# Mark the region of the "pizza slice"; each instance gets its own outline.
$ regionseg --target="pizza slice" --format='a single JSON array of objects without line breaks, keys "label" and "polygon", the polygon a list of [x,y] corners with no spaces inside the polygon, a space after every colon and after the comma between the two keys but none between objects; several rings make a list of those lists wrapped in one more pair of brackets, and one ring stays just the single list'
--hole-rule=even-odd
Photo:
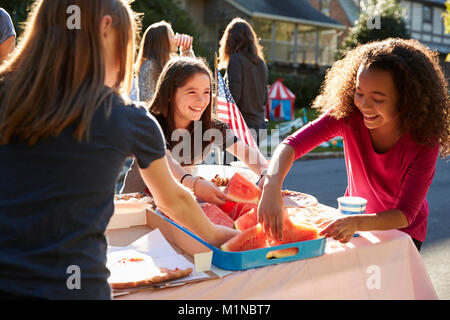
[{"label": "pizza slice", "polygon": [[108,259],[107,266],[110,271],[110,275],[108,281],[112,289],[128,289],[141,287],[161,283],[178,279],[188,276],[193,272],[192,268],[181,269],[179,268],[171,269],[157,266],[151,256],[132,252],[122,251],[124,252],[114,252],[114,254],[108,255]]}]

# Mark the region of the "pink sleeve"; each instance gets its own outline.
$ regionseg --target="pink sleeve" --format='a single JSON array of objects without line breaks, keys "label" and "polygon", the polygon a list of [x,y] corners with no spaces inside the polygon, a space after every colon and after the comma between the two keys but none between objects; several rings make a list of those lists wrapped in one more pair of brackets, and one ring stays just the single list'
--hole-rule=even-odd
[{"label": "pink sleeve", "polygon": [[408,220],[409,226],[414,221],[425,200],[426,195],[434,177],[437,158],[439,153],[439,145],[434,146],[436,147],[431,148],[424,146],[418,153],[416,158],[412,163],[407,172],[402,182],[400,191],[395,208],[403,212]]},{"label": "pink sleeve", "polygon": [[326,113],[298,130],[290,136],[283,140],[282,143],[289,145],[295,149],[295,159],[299,158],[313,149],[322,143],[328,141],[337,136],[342,136],[342,127],[344,119],[338,120],[330,116]]}]

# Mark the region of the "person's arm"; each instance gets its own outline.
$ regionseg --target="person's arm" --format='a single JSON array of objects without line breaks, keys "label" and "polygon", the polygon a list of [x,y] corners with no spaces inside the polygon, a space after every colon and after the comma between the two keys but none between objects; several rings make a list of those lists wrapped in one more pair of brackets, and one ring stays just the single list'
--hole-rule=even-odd
[{"label": "person's arm", "polygon": [[5,41],[1,44],[0,45],[0,63],[1,63],[8,58],[8,57],[13,51],[15,47],[15,38],[16,37],[12,36]]},{"label": "person's arm", "polygon": [[364,231],[400,229],[408,226],[408,221],[404,213],[397,209],[387,210],[373,214],[365,214],[351,215],[340,218],[333,221],[326,221],[320,226],[322,227],[326,226],[320,233],[320,235],[338,240],[343,243],[349,242],[357,231]]},{"label": "person's arm", "polygon": [[417,152],[417,156],[409,167],[406,174],[402,179],[401,189],[396,203],[394,208],[373,214],[354,215],[341,218],[334,221],[325,221],[322,226],[326,226],[320,233],[326,236],[331,237],[344,243],[350,241],[356,231],[389,230],[406,228],[414,221],[422,206],[434,176],[436,162],[439,152],[439,148],[436,144],[435,148],[423,147]]},{"label": "person's arm", "polygon": [[266,173],[268,167],[268,163],[262,154],[259,149],[252,148],[245,143],[240,140],[238,140],[226,149],[227,151],[231,153],[241,161],[245,163],[247,167],[259,176]]},{"label": "person's arm", "polygon": [[183,188],[174,178],[168,167],[167,156],[153,161],[146,169],[139,169],[142,177],[147,186],[152,192],[157,207],[177,223],[185,227],[189,230],[197,235],[205,241],[215,246],[219,246],[238,233],[239,231],[222,226],[216,225],[210,221],[198,204],[190,192]]},{"label": "person's arm", "polygon": [[195,196],[197,196],[200,200],[208,202],[217,205],[221,205],[225,204],[226,200],[232,200],[213,183],[209,181],[199,179],[188,174],[180,164],[172,157],[171,152],[167,149],[166,153],[168,160],[169,166],[172,173],[177,180],[181,182],[183,178],[182,185],[192,190],[193,190]]},{"label": "person's arm", "polygon": [[294,161],[314,148],[321,143],[328,140],[337,135],[341,134],[341,122],[327,115],[324,115],[303,127],[283,141],[276,149],[270,163],[266,178],[263,184],[263,190],[261,200],[258,209],[258,218],[262,225],[266,233],[274,239],[282,237],[283,230],[284,208],[281,195],[281,191],[284,180]]},{"label": "person's arm", "polygon": [[286,144],[280,144],[276,149],[269,165],[264,183],[260,202],[258,208],[258,220],[262,225],[263,231],[273,239],[281,239],[283,232],[283,221],[285,210],[281,195],[281,191],[284,180],[291,167],[295,157],[295,150],[290,146]]}]

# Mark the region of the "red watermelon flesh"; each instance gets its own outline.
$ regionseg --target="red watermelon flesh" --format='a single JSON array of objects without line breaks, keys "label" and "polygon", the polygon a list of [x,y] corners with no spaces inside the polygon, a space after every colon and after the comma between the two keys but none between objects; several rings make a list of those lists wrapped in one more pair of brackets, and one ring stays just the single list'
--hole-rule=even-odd
[{"label": "red watermelon flesh", "polygon": [[223,225],[228,227],[233,228],[234,224],[234,221],[225,213],[218,207],[216,205],[210,204],[202,204],[201,206],[203,210],[210,220],[214,223],[218,225]]},{"label": "red watermelon flesh", "polygon": [[[225,251],[244,251],[290,243],[311,240],[320,238],[319,233],[319,229],[312,225],[301,223],[292,223],[286,218],[283,228],[283,240],[279,241],[271,240],[267,237],[263,231],[260,223],[243,231],[229,240],[221,246],[221,249]],[[271,257],[282,257],[288,255],[292,255],[296,248],[288,248],[291,250],[285,250],[285,249],[273,251]]]},{"label": "red watermelon flesh", "polygon": [[267,247],[268,246],[267,239],[264,233],[260,224],[256,225],[238,234],[229,240],[220,247],[222,251],[235,251],[233,252],[250,250]]},{"label": "red watermelon flesh", "polygon": [[241,216],[252,210],[253,210],[257,211],[258,207],[258,204],[254,203],[237,203],[237,204],[229,214],[229,215],[234,221],[240,217]]},{"label": "red watermelon flesh", "polygon": [[242,215],[237,219],[234,222],[234,228],[240,231],[243,231],[258,224],[257,215],[257,210],[253,209],[251,209],[251,210]]},{"label": "red watermelon flesh", "polygon": [[290,243],[304,241],[312,240],[320,238],[322,236],[319,236],[320,230],[316,226],[306,223],[298,221],[292,221],[289,219],[285,219],[283,227],[283,240],[270,240],[269,242],[272,246]]},{"label": "red watermelon flesh", "polygon": [[240,203],[258,203],[261,195],[261,191],[259,187],[255,184],[249,181],[239,173],[235,173],[228,183],[224,191],[233,201]]},{"label": "red watermelon flesh", "polygon": [[229,215],[230,215],[230,213],[236,205],[237,203],[233,201],[226,201],[226,203],[222,205],[219,206],[220,209]]}]

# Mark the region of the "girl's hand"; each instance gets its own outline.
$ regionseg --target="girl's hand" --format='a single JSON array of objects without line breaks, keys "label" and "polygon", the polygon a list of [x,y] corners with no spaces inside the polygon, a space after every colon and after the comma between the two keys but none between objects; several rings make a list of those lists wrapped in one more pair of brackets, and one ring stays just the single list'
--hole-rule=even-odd
[{"label": "girl's hand", "polygon": [[213,183],[205,180],[197,180],[193,186],[194,194],[196,197],[203,201],[208,202],[212,204],[219,205],[223,205],[228,200],[233,201]]},{"label": "girl's hand", "polygon": [[261,224],[262,228],[266,235],[275,240],[282,240],[283,230],[283,221],[285,214],[286,214],[281,195],[281,190],[272,191],[266,187],[263,191],[261,199],[259,203],[257,214],[258,214],[258,220]]},{"label": "girl's hand", "polygon": [[338,218],[334,220],[328,220],[324,222],[320,225],[320,228],[323,228],[319,235],[339,240],[342,243],[346,243],[350,241],[354,235],[358,228],[357,223],[357,216],[347,216],[345,217]]}]

